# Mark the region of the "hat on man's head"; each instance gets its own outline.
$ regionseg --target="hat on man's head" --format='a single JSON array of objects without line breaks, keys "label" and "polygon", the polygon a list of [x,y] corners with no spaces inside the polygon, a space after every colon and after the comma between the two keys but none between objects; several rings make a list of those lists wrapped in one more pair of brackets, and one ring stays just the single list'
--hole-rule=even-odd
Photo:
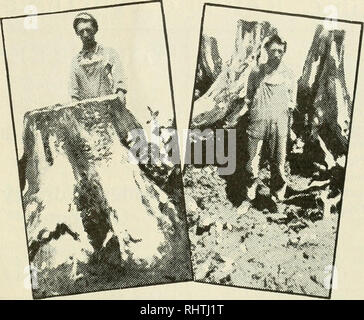
[{"label": "hat on man's head", "polygon": [[80,22],[85,21],[90,21],[95,29],[95,32],[99,31],[98,30],[98,25],[97,21],[91,14],[84,12],[78,14],[77,15],[74,19],[73,23],[73,27],[77,34],[77,26]]}]

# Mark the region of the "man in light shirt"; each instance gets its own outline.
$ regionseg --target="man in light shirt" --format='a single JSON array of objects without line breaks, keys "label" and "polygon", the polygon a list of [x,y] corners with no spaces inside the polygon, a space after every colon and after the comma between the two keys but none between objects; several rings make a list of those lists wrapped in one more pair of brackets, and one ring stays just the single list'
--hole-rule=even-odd
[{"label": "man in light shirt", "polygon": [[249,122],[247,130],[248,138],[248,160],[246,164],[246,169],[249,176],[249,181],[247,189],[247,195],[248,199],[253,200],[256,195],[257,183],[263,143],[268,145],[270,159],[271,185],[271,194],[280,200],[284,198],[286,186],[285,164],[287,149],[287,140],[289,132],[289,122],[291,113],[296,105],[297,83],[294,78],[292,71],[281,61],[287,49],[287,44],[278,35],[274,35],[266,42],[265,47],[268,56],[267,62],[253,69],[248,79],[247,92],[245,99],[249,112]]},{"label": "man in light shirt", "polygon": [[95,41],[95,35],[98,30],[98,24],[96,20],[91,14],[85,13],[80,13],[74,18],[73,26],[76,33],[80,38],[82,42],[82,49],[74,58],[72,62],[70,81],[70,95],[73,101],[77,101],[86,99],[99,97],[112,94],[118,94],[121,102],[125,105],[125,96],[127,92],[124,71],[117,53],[114,49],[105,47]]}]

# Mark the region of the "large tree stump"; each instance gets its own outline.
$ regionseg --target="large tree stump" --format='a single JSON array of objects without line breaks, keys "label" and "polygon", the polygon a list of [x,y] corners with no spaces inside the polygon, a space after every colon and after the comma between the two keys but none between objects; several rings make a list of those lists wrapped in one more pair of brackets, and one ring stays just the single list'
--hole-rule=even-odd
[{"label": "large tree stump", "polygon": [[314,38],[303,68],[303,73],[298,82],[298,108],[295,114],[293,127],[297,134],[302,137],[305,142],[312,140],[316,140],[319,135],[329,150],[336,158],[342,155],[346,155],[348,150],[348,141],[350,120],[352,111],[352,106],[351,99],[346,86],[344,64],[344,48],[345,30],[327,30],[320,24],[316,30]]},{"label": "large tree stump", "polygon": [[[26,113],[24,119],[24,155],[20,162],[24,171],[19,173],[23,181],[23,202],[31,263],[38,269],[38,275],[57,277],[64,277],[64,267],[73,265],[72,270],[65,281],[74,281],[78,276],[77,263],[89,264],[91,258],[104,259],[100,262],[115,266],[106,272],[110,272],[128,262],[140,267],[140,272],[159,264],[165,264],[177,254],[188,262],[188,242],[181,206],[172,193],[168,194],[142,171],[139,165],[129,162],[127,134],[130,129],[142,127],[116,97],[83,102],[67,106],[57,105]],[[110,246],[110,241],[118,244],[110,255],[101,254]],[[53,294],[41,287],[40,296]],[[170,187],[178,192],[178,184]],[[78,292],[76,284],[71,291]],[[135,285],[134,283],[126,283],[122,286]],[[169,270],[163,270],[168,275]]]}]

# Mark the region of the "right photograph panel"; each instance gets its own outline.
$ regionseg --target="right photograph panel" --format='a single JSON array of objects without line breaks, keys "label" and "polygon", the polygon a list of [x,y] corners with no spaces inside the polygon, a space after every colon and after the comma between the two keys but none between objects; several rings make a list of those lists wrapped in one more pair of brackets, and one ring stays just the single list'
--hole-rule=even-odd
[{"label": "right photograph panel", "polygon": [[184,178],[185,195],[195,281],[232,286],[329,298],[335,285],[335,255],[344,189],[345,176],[350,138],[362,33],[362,22],[335,19],[335,7],[328,8],[333,15],[328,18],[307,16],[208,4],[204,8],[189,130],[185,157]]}]

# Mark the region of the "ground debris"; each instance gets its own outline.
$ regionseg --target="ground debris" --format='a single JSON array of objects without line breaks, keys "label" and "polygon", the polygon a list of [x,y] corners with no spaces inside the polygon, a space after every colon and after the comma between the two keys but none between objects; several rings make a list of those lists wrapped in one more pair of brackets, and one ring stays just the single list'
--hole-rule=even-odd
[{"label": "ground debris", "polygon": [[[259,210],[256,206],[243,204],[244,210],[231,204],[226,195],[226,182],[218,175],[217,168],[209,166],[210,170],[195,168],[191,166],[186,169],[184,178],[189,187],[185,187],[185,195],[191,199],[198,200],[208,205],[202,210],[199,206],[197,211],[191,212],[193,222],[189,224],[192,256],[196,280],[224,284],[229,284],[247,287],[258,287],[267,289],[318,295],[327,295],[327,290],[324,286],[318,285],[309,277],[313,274],[322,275],[313,279],[320,279],[327,275],[322,266],[330,265],[338,216],[334,214],[324,217],[322,207],[315,202],[316,207],[304,208],[292,203],[276,202],[276,212]],[[205,186],[201,186],[198,182],[203,175],[205,184],[214,185],[206,190]],[[199,231],[205,230],[201,235],[196,235],[196,226],[200,227]],[[304,186],[308,184],[308,180],[304,178],[301,182]],[[295,176],[293,181],[298,185],[299,176]],[[266,190],[260,190],[266,197]]]}]

